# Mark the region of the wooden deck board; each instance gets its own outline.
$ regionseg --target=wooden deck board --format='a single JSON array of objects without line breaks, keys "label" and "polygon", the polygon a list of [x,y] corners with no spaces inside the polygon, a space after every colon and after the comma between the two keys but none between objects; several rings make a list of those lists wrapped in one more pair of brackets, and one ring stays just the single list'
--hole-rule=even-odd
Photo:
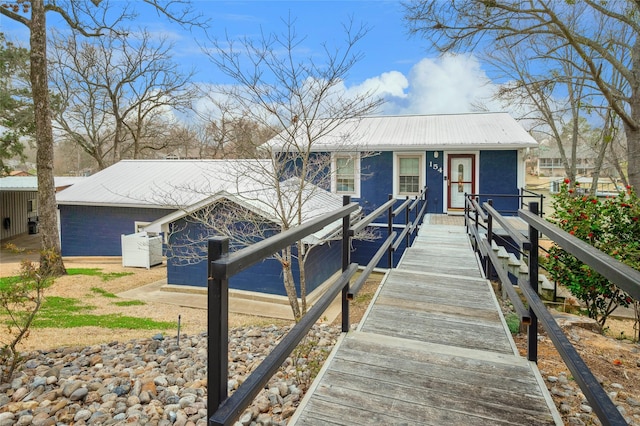
[{"label": "wooden deck board", "polygon": [[289,424],[302,425],[544,425],[561,424],[554,407],[549,409],[550,398],[540,379],[534,364],[519,356],[514,348],[491,288],[480,272],[463,226],[424,225],[412,247],[406,250],[398,268],[389,272],[358,330],[347,334],[336,348]]}]

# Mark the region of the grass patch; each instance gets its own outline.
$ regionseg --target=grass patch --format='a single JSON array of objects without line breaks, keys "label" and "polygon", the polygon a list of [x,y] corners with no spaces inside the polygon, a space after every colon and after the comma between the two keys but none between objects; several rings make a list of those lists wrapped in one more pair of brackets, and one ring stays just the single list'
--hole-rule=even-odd
[{"label": "grass patch", "polygon": [[70,275],[98,276],[102,278],[103,281],[107,281],[115,279],[121,277],[131,275],[134,273],[132,272],[117,272],[105,273],[99,268],[67,268],[67,274]]},{"label": "grass patch", "polygon": [[103,273],[102,276],[103,281],[107,281],[119,278],[124,276],[133,275],[133,272],[112,272],[110,273]]},{"label": "grass patch", "polygon": [[122,301],[114,302],[113,304],[117,306],[123,307],[132,306],[139,306],[146,305],[146,303],[142,301],[136,300],[130,300],[126,301]]},{"label": "grass patch", "polygon": [[519,333],[520,327],[520,320],[519,316],[514,313],[510,313],[506,315],[505,319],[508,327],[511,333],[511,334],[515,334]]},{"label": "grass patch", "polygon": [[79,275],[94,276],[98,276],[102,275],[101,269],[99,268],[67,268],[66,270],[68,275]]},{"label": "grass patch", "polygon": [[0,278],[0,290],[6,289],[7,288],[16,283],[20,282],[21,277],[19,276],[13,276],[9,277],[4,277]]},{"label": "grass patch", "polygon": [[117,296],[116,295],[101,288],[97,287],[93,287],[92,286],[91,291],[100,295],[107,298],[117,298]]},{"label": "grass patch", "polygon": [[120,314],[96,315],[89,313],[96,307],[88,305],[82,305],[79,300],[70,298],[52,297],[47,297],[43,305],[32,326],[36,328],[73,328],[78,327],[93,326],[111,329],[147,329],[145,330],[158,329],[163,330],[177,327],[177,323],[173,322],[157,321],[147,318],[125,316]]}]

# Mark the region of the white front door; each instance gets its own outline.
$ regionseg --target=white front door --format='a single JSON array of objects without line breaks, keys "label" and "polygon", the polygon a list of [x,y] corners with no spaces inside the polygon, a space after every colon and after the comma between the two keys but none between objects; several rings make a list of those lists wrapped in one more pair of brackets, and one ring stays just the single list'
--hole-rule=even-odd
[{"label": "white front door", "polygon": [[464,209],[465,203],[465,193],[470,194],[474,193],[475,189],[475,155],[471,154],[449,155],[448,158],[448,209]]}]

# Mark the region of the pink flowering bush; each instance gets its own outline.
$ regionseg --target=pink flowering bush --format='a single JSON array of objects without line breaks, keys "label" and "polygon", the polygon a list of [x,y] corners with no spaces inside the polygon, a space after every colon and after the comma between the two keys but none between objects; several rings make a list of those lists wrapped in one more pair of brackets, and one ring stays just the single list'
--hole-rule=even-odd
[{"label": "pink flowering bush", "polygon": [[[566,178],[558,194],[554,197],[553,206],[555,210],[550,220],[564,230],[624,263],[636,269],[640,269],[640,202],[634,190],[629,187],[616,196],[602,199],[580,194],[578,182],[573,189]],[[604,327],[608,316],[619,306],[628,306],[635,303],[629,295],[568,253],[554,245],[549,252],[547,266],[552,277],[558,282],[568,287],[572,294],[585,304],[588,316],[595,319]]]}]

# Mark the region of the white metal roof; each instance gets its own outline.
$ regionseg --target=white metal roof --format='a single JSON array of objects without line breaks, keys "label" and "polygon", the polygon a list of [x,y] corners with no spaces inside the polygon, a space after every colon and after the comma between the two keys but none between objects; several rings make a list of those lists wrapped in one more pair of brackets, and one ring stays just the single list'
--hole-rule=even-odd
[{"label": "white metal roof", "polygon": [[[312,151],[325,151],[348,150],[352,151],[375,150],[400,151],[423,150],[504,149],[513,149],[531,147],[537,147],[538,143],[525,130],[520,124],[507,113],[502,112],[395,116],[374,116],[343,122],[327,134],[324,134],[328,121],[312,126],[311,133],[324,133],[313,141]],[[286,150],[286,131],[268,141],[266,145],[277,151]],[[299,128],[300,133],[309,129]],[[314,128],[324,128],[314,132]]]},{"label": "white metal roof", "polygon": [[57,194],[57,203],[63,205],[89,205],[135,207],[178,208],[192,205],[214,194],[224,191],[235,193],[253,189],[252,184],[260,180],[251,175],[267,172],[270,162],[254,160],[123,160],[93,175]]},{"label": "white metal roof", "polygon": [[0,178],[0,190],[5,191],[37,191],[37,177],[33,176],[10,176],[6,177]]},{"label": "white metal roof", "polygon": [[[38,180],[36,176],[10,176],[6,177],[0,178],[0,190],[5,191],[38,191]],[[70,186],[84,179],[84,177],[54,177],[54,180],[56,188]]]},{"label": "white metal roof", "polygon": [[[226,198],[242,205],[276,223],[281,223],[275,204],[278,197],[270,179],[271,162],[267,160],[124,160],[93,175],[57,194],[57,203],[63,205],[81,205],[127,207],[166,208],[174,211],[148,225],[145,230],[152,232],[161,232],[163,226],[221,199]],[[302,211],[302,222],[342,207],[342,197],[306,182],[302,196],[304,200]],[[298,179],[290,179],[280,185],[279,189],[283,194],[282,199],[287,200],[287,193],[294,194],[299,183]],[[311,237],[320,239],[337,226],[333,224]]]},{"label": "white metal roof", "polygon": [[[302,223],[338,209],[342,206],[342,196],[331,193],[305,181],[303,191],[299,190],[300,181],[295,177],[279,184],[280,197],[276,192],[274,185],[267,183],[263,186],[245,192],[241,195],[224,191],[214,194],[207,198],[203,199],[187,208],[173,212],[155,221],[144,227],[145,231],[154,232],[167,232],[169,224],[221,199],[227,199],[245,207],[276,223],[282,223],[284,215],[288,223],[296,223],[297,208],[295,204],[297,200],[297,195],[302,194],[303,203],[300,211]],[[307,243],[318,243],[326,236],[341,225],[341,219],[333,223],[302,240]],[[278,200],[281,200],[283,205],[277,205]]]}]

